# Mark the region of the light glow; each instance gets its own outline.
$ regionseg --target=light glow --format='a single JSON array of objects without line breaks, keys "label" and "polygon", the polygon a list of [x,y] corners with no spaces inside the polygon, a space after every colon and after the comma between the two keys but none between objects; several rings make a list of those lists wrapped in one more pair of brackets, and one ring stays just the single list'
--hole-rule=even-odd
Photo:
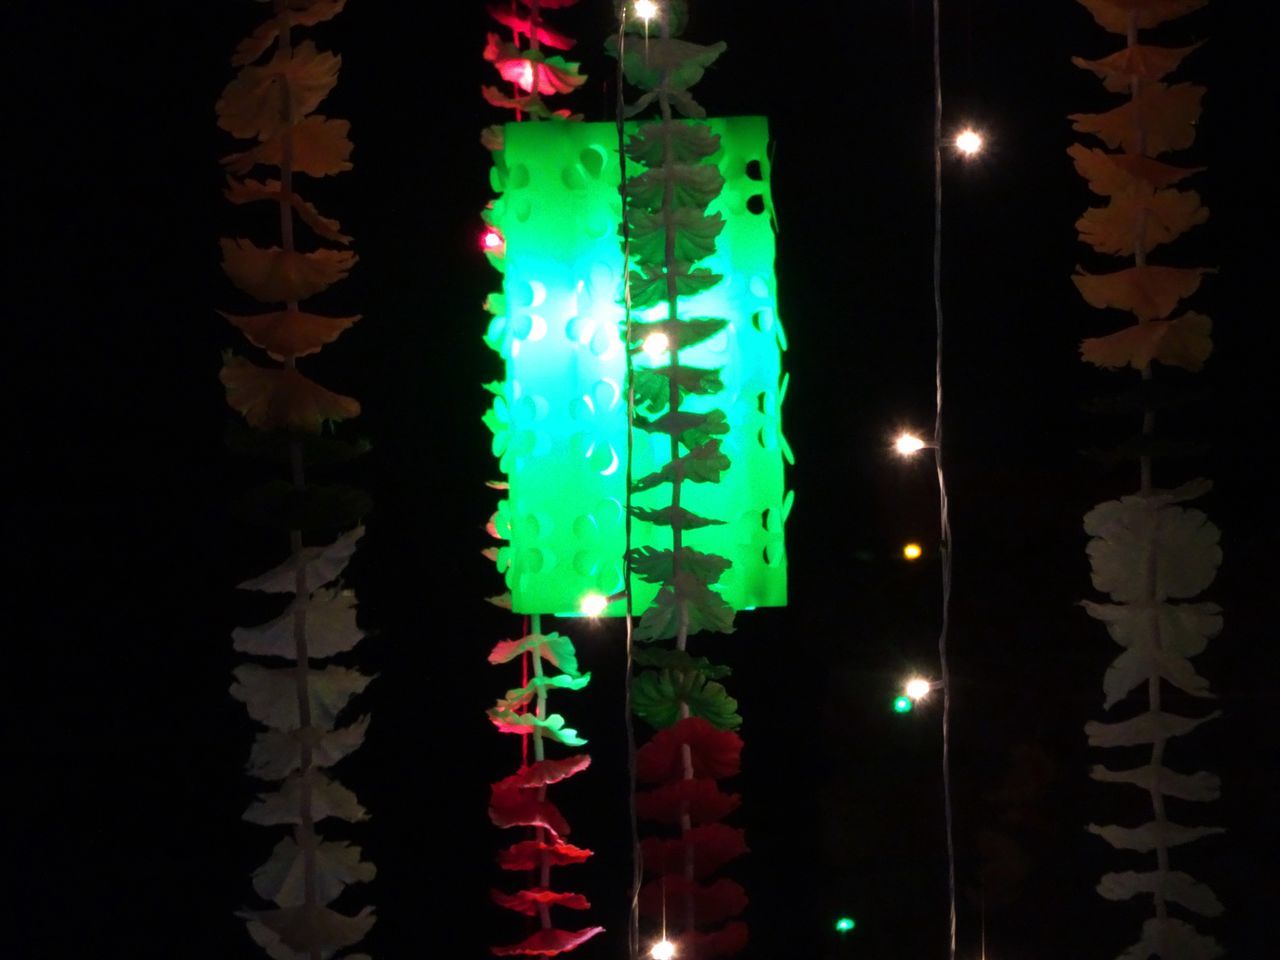
[{"label": "light glow", "polygon": [[[636,0],[634,6],[635,14],[647,23],[657,16],[659,11],[658,4],[650,0]],[[659,960],[664,960],[664,958],[659,958]]]},{"label": "light glow", "polygon": [[649,358],[655,362],[660,361],[664,354],[668,352],[670,345],[669,338],[665,332],[658,331],[648,335],[643,343],[642,349]]},{"label": "light glow", "polygon": [[905,714],[911,712],[914,705],[912,699],[904,695],[896,697],[893,704],[894,713]]},{"label": "light glow", "polygon": [[654,960],[672,960],[676,955],[676,948],[670,941],[663,939],[653,945],[650,951],[650,957]]},{"label": "light glow", "polygon": [[910,561],[914,561],[920,558],[923,554],[922,547],[917,543],[912,542],[904,545],[902,552],[904,558]]},{"label": "light glow", "polygon": [[498,252],[505,244],[502,234],[497,228],[489,227],[481,234],[481,245],[482,249],[488,252]]},{"label": "light glow", "polygon": [[905,695],[914,702],[918,702],[926,697],[932,688],[932,684],[926,679],[919,677],[912,677],[906,683],[904,689]]},{"label": "light glow", "polygon": [[925,448],[927,444],[922,439],[910,433],[904,432],[895,439],[894,448],[899,455],[906,457],[912,456]]},{"label": "light glow", "polygon": [[582,614],[589,617],[597,617],[603,614],[608,605],[608,598],[601,594],[597,593],[591,593],[582,598],[579,608]]},{"label": "light glow", "polygon": [[846,916],[842,916],[835,921],[835,929],[838,933],[845,934],[856,928],[856,922],[852,917]]},{"label": "light glow", "polygon": [[979,154],[984,146],[984,139],[980,133],[971,128],[966,128],[955,137],[954,144],[957,150],[967,157],[973,157]]}]

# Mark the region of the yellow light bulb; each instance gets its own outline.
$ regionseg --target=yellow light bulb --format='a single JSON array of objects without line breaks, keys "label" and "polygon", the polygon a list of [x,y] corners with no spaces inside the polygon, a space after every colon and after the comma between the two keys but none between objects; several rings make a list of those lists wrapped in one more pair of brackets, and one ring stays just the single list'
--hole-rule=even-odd
[{"label": "yellow light bulb", "polygon": [[664,939],[653,946],[650,951],[650,955],[653,960],[672,960],[676,955],[676,948],[671,942]]},{"label": "yellow light bulb", "polygon": [[966,128],[957,135],[954,142],[957,149],[967,157],[974,157],[983,150],[984,140],[981,134],[971,128]]},{"label": "yellow light bulb", "polygon": [[652,0],[636,0],[634,7],[636,15],[647,22],[654,18],[658,13],[658,5]]},{"label": "yellow light bulb", "polygon": [[603,614],[608,604],[608,598],[601,594],[595,593],[591,593],[583,597],[580,603],[580,610],[583,615],[590,617],[597,617]]},{"label": "yellow light bulb", "polygon": [[900,455],[905,457],[913,455],[924,449],[926,445],[924,441],[918,437],[912,434],[904,432],[897,437],[894,443],[894,449]]},{"label": "yellow light bulb", "polygon": [[922,547],[917,543],[912,542],[905,545],[902,552],[905,559],[912,561],[919,559],[923,553]]},{"label": "yellow light bulb", "polygon": [[905,694],[913,701],[919,701],[926,697],[930,691],[932,687],[931,683],[926,679],[918,677],[913,677],[906,682],[904,690]]},{"label": "yellow light bulb", "polygon": [[669,337],[661,330],[648,335],[643,343],[642,349],[651,360],[658,361],[668,352],[670,345]]}]

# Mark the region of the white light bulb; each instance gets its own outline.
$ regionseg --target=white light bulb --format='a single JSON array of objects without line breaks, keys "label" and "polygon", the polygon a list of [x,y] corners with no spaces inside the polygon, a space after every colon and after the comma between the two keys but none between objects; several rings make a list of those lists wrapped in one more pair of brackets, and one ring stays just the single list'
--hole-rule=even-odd
[{"label": "white light bulb", "polygon": [[597,617],[603,614],[608,605],[608,598],[601,594],[597,593],[591,593],[583,597],[580,603],[580,610],[583,615],[590,617]]},{"label": "white light bulb", "polygon": [[927,680],[919,677],[913,677],[906,682],[904,691],[906,695],[914,701],[918,701],[927,696],[932,687],[931,683]]},{"label": "white light bulb", "polygon": [[669,338],[665,332],[658,331],[648,335],[643,343],[642,349],[651,360],[658,361],[668,352],[670,345]]},{"label": "white light bulb", "polygon": [[926,445],[924,441],[912,434],[904,432],[897,437],[894,444],[894,448],[897,453],[903,456],[910,456],[924,449]]},{"label": "white light bulb", "polygon": [[650,955],[653,960],[672,960],[676,954],[676,948],[671,942],[664,939],[656,944],[651,948]]},{"label": "white light bulb", "polygon": [[652,0],[636,0],[634,7],[636,15],[647,22],[653,19],[658,13],[658,5]]},{"label": "white light bulb", "polygon": [[966,128],[957,135],[954,142],[957,149],[967,157],[973,157],[982,151],[984,144],[982,135],[971,128]]}]

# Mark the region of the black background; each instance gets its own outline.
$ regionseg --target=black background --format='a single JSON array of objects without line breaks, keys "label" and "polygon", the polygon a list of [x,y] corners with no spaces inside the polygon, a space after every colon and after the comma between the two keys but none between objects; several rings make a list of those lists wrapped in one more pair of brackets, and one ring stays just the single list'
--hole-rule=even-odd
[{"label": "black background", "polygon": [[[240,344],[213,309],[244,306],[218,269],[216,240],[254,221],[222,200],[218,157],[234,148],[213,122],[232,47],[263,11],[250,2],[6,4],[7,260],[7,519],[14,617],[5,636],[6,939],[19,956],[253,957],[234,910],[251,902],[249,876],[277,835],[238,820],[255,786],[241,772],[253,726],[229,695],[232,626],[250,619],[232,585],[281,557],[284,544],[237,521],[231,503],[263,470],[226,454],[219,351]],[[937,706],[896,717],[888,703],[907,672],[937,670],[936,487],[929,463],[904,464],[886,451],[895,426],[932,422],[933,373],[930,18],[924,0],[759,5],[697,0],[689,38],[730,44],[698,94],[713,113],[768,113],[775,135],[773,191],[780,224],[778,279],[793,381],[785,414],[798,497],[788,530],[791,606],[741,616],[735,637],[703,642],[737,669],[730,683],[746,718],[742,813],[753,852],[736,871],[751,893],[752,957],[941,956],[946,914]],[[1083,832],[1085,822],[1140,822],[1145,799],[1090,782],[1082,723],[1102,716],[1100,678],[1117,649],[1075,604],[1090,592],[1080,517],[1093,503],[1134,488],[1136,468],[1100,466],[1079,453],[1133,432],[1081,405],[1124,379],[1080,364],[1076,342],[1120,323],[1082,304],[1068,278],[1077,261],[1101,269],[1071,226],[1090,198],[1068,162],[1069,114],[1114,103],[1068,56],[1103,56],[1119,43],[1069,1],[944,0],[946,127],[972,121],[988,130],[990,150],[972,165],[949,158],[945,175],[948,431],[956,549],[954,611],[954,771],[963,957],[975,956],[983,913],[990,958],[1114,956],[1137,937],[1142,905],[1106,903],[1091,890],[1102,871],[1142,865]],[[484,294],[498,281],[475,247],[489,166],[477,132],[502,116],[482,103],[483,5],[359,1],[315,37],[344,56],[340,83],[321,111],[352,120],[356,169],[308,192],[355,237],[362,264],[323,306],[366,318],[307,369],[329,386],[360,398],[375,451],[353,474],[378,500],[352,574],[372,637],[360,660],[378,672],[368,744],[339,771],[374,815],[356,834],[381,875],[342,903],[376,902],[375,956],[475,956],[518,933],[486,900],[500,837],[484,816],[488,782],[513,768],[515,747],[491,731],[482,711],[510,683],[483,656],[512,620],[482,602],[498,582],[480,554],[494,468],[480,417],[497,360],[482,344]],[[1218,483],[1206,507],[1224,531],[1225,563],[1210,596],[1225,605],[1228,626],[1198,663],[1219,694],[1226,719],[1170,748],[1173,766],[1221,772],[1225,798],[1211,810],[1170,811],[1231,832],[1174,853],[1175,863],[1216,887],[1229,911],[1212,928],[1238,956],[1257,952],[1275,925],[1258,888],[1275,859],[1276,725],[1264,698],[1280,679],[1264,594],[1276,574],[1269,500],[1271,280],[1263,140],[1275,109],[1257,3],[1218,3],[1161,33],[1162,43],[1211,37],[1183,71],[1210,89],[1191,161],[1211,168],[1196,182],[1214,216],[1163,261],[1219,266],[1197,301],[1217,322],[1206,402],[1165,421],[1171,435],[1212,439],[1209,457],[1163,467],[1157,483],[1205,473]],[[608,932],[580,955],[622,957],[627,873],[619,624],[571,628],[596,682],[562,709],[592,740],[594,771],[561,789],[558,800],[598,859],[560,880],[591,895]],[[611,116],[613,73],[598,44],[612,27],[609,3],[589,0],[553,19],[578,38],[590,81],[572,102],[592,120]],[[908,538],[926,543],[926,560],[909,565],[897,557]],[[843,942],[830,924],[843,911],[859,920]]]}]

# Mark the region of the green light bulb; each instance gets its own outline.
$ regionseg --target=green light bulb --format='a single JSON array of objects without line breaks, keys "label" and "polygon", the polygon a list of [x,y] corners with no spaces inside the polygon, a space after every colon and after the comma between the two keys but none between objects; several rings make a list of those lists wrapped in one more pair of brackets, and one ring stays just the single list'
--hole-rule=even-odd
[{"label": "green light bulb", "polygon": [[910,697],[903,695],[897,697],[893,703],[893,708],[896,713],[903,714],[909,713],[913,708],[913,702]]},{"label": "green light bulb", "polygon": [[835,930],[842,934],[848,933],[854,929],[856,925],[856,921],[852,918],[847,916],[841,916],[835,923]]}]

